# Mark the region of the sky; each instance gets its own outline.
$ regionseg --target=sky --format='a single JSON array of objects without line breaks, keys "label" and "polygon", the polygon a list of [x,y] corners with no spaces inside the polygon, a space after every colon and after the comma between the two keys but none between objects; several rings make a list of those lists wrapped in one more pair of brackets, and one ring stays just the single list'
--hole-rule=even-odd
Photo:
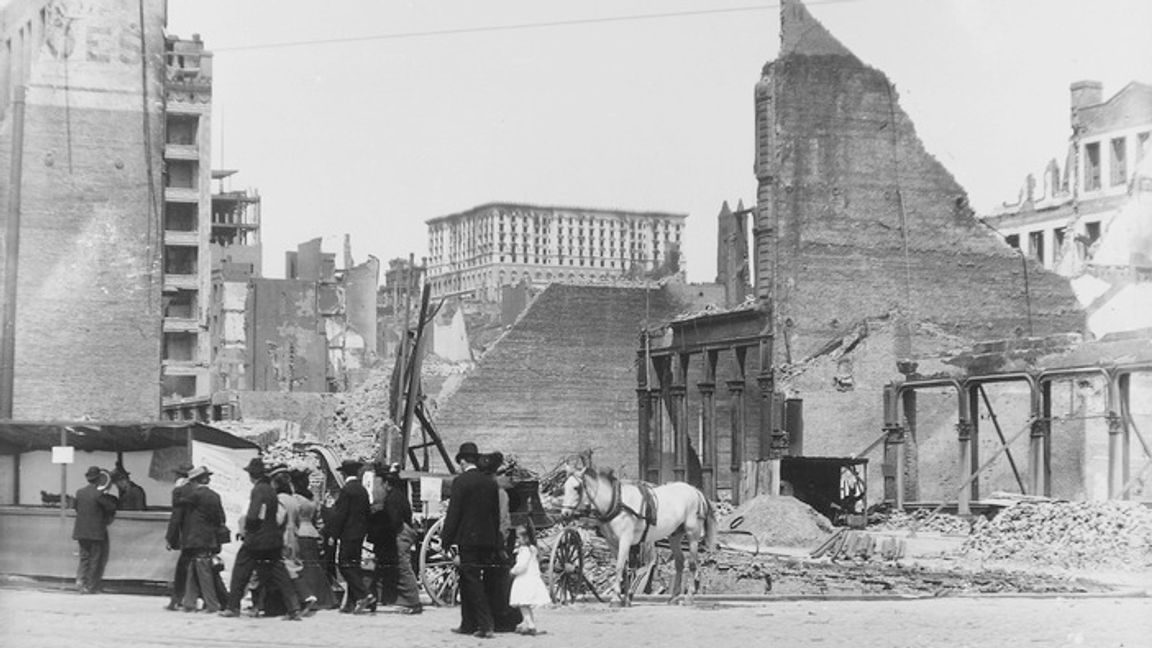
[{"label": "sky", "polygon": [[[779,44],[779,4],[738,0],[549,0],[342,0],[330,3],[293,0],[169,0],[168,32],[186,38],[199,33],[214,56],[213,167],[239,169],[229,188],[257,188],[262,196],[265,276],[283,277],[284,251],[320,235],[326,251],[339,252],[348,233],[356,261],[427,255],[426,220],[491,202],[664,211],[688,214],[684,253],[690,282],[714,280],[717,216],[723,201],[753,203],[753,88],[765,63],[775,58]],[[866,64],[887,73],[926,148],[964,185],[978,213],[1015,198],[1027,172],[1039,172],[1052,157],[1063,161],[1069,135],[1069,83],[1083,78],[1102,81],[1105,99],[1133,80],[1152,84],[1152,3],[1147,0],[810,0],[809,11]]]}]

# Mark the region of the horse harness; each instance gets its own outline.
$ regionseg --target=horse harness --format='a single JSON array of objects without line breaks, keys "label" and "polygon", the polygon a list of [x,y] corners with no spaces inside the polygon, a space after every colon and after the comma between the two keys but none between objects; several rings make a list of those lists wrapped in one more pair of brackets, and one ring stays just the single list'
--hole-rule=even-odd
[{"label": "horse harness", "polygon": [[644,522],[644,528],[639,543],[643,544],[651,528],[657,524],[658,506],[653,486],[646,482],[640,481],[634,482],[641,495],[640,512],[624,503],[621,495],[622,483],[619,479],[612,479],[612,499],[607,511],[602,512],[598,510],[594,506],[590,507],[595,513],[598,521],[606,524],[618,516],[624,511]]}]

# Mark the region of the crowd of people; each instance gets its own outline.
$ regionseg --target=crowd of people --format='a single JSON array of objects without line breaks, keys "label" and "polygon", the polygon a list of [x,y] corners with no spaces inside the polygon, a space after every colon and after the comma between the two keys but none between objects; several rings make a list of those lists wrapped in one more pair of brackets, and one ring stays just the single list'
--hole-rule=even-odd
[{"label": "crowd of people", "polygon": [[[346,460],[337,469],[346,479],[332,507],[322,507],[311,490],[308,470],[266,464],[256,457],[244,468],[252,483],[248,506],[235,532],[228,527],[220,495],[210,486],[212,471],[186,463],[173,470],[177,477],[171,496],[172,512],[166,534],[167,549],[179,551],[167,610],[240,616],[243,599],[251,591],[252,614],[299,620],[325,608],[351,614],[370,614],[382,606],[401,614],[421,614],[423,607],[411,556],[420,539],[399,466]],[[512,529],[505,478],[496,474],[504,459],[500,453],[481,454],[474,443],[463,443],[455,459],[462,469],[452,482],[441,542],[452,552],[459,574],[461,621],[452,631],[488,639],[496,632],[537,633],[532,608],[551,602],[540,574],[534,532],[530,524]],[[144,509],[144,490],[132,483],[120,465],[113,474],[92,466],[85,475],[89,484],[77,492],[74,537],[81,549],[76,584],[81,593],[99,593],[108,554],[108,527],[118,510]],[[240,542],[228,585],[222,579],[221,547],[235,540]],[[372,546],[374,567],[366,574],[360,563],[365,540]],[[371,472],[372,484],[361,482]]]}]

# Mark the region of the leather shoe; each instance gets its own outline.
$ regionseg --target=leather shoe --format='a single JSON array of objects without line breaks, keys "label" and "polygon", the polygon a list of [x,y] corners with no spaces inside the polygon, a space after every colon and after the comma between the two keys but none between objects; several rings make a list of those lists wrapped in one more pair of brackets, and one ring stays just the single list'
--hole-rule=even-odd
[{"label": "leather shoe", "polygon": [[450,629],[454,634],[470,635],[474,633],[474,631],[470,631],[459,627],[454,627]]},{"label": "leather shoe", "polygon": [[282,617],[282,620],[287,621],[301,621],[302,617],[299,610],[294,610]]},{"label": "leather shoe", "polygon": [[236,610],[226,609],[218,613],[219,616],[224,617],[239,617],[240,613]]},{"label": "leather shoe", "polygon": [[489,630],[480,630],[473,633],[473,636],[479,638],[494,638],[494,632]]}]

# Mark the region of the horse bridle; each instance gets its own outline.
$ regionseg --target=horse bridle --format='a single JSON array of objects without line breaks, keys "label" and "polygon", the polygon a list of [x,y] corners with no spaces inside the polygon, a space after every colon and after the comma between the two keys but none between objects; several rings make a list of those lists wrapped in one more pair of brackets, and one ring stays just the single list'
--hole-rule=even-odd
[{"label": "horse bridle", "polygon": [[[638,518],[643,519],[643,517],[623,504],[620,489],[620,481],[611,479],[613,485],[611,502],[607,511],[602,511],[596,506],[594,498],[598,488],[594,491],[587,487],[584,477],[588,468],[578,478],[576,474],[571,475],[577,478],[578,482],[577,488],[583,498],[587,500],[586,512],[595,513],[594,518],[603,523],[607,523],[619,515],[622,511],[627,510]],[[576,513],[577,507],[562,507],[562,510],[568,509]],[[593,478],[593,482],[598,481]]]}]

